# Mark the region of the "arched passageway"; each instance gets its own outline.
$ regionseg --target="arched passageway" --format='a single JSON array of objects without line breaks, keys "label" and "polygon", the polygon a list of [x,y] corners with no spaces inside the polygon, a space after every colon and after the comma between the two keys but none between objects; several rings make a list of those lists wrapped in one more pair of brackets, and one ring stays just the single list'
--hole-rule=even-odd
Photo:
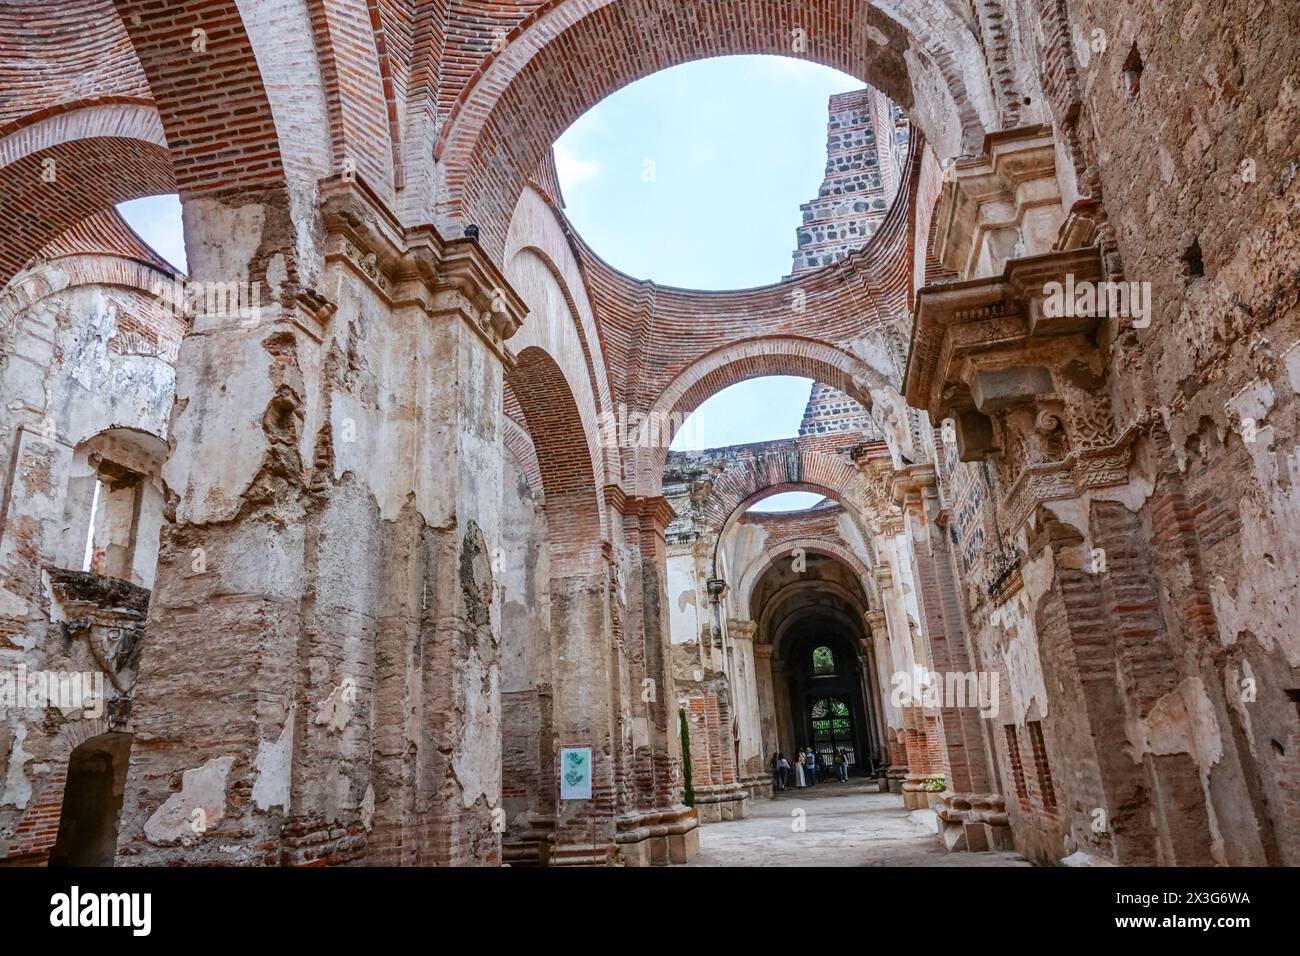
[{"label": "arched passageway", "polygon": [[811,748],[817,757],[823,780],[833,775],[837,752],[843,752],[854,774],[874,775],[882,761],[881,690],[866,615],[868,601],[860,575],[842,560],[821,550],[793,548],[770,558],[766,569],[754,581],[747,602],[756,623],[755,646],[765,648],[768,670],[758,674],[764,710],[760,718],[771,739],[768,750],[782,752],[790,758]]},{"label": "arched passageway", "polygon": [[57,838],[49,857],[49,866],[97,867],[114,865],[118,827],[132,738],[130,734],[111,732],[88,739],[75,748],[69,757]]},{"label": "arched passageway", "polygon": [[846,758],[848,766],[874,775],[870,724],[865,700],[863,676],[859,673],[858,655],[853,653],[847,640],[825,621],[810,614],[799,622],[788,637],[786,672],[791,715],[794,721],[793,737],[805,753],[810,747],[816,758],[818,780],[828,781],[842,758]]}]

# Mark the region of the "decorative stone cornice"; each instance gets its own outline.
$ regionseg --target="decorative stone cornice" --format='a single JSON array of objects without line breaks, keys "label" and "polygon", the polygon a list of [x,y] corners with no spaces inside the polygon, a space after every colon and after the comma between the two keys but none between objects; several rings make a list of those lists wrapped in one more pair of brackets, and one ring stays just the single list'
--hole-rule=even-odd
[{"label": "decorative stone cornice", "polygon": [[419,307],[432,316],[460,317],[508,365],[511,360],[505,344],[523,322],[529,309],[474,238],[445,240],[431,224],[405,229],[387,206],[361,179],[336,176],[321,182],[322,212],[327,232],[326,260],[344,265],[369,284],[391,307]]},{"label": "decorative stone cornice", "polygon": [[646,496],[626,495],[620,490],[614,500],[610,491],[617,486],[606,486],[606,501],[615,504],[619,509],[623,519],[623,526],[630,542],[636,542],[644,555],[647,548],[658,548],[667,544],[667,528],[678,515],[668,500],[662,496]]},{"label": "decorative stone cornice", "polygon": [[935,221],[938,227],[934,251],[942,264],[963,278],[997,274],[1008,260],[1048,251],[1054,246],[1065,213],[1055,170],[1055,145],[1051,126],[1036,125],[988,134],[981,156],[956,161],[945,172],[945,183],[935,208]]},{"label": "decorative stone cornice", "polygon": [[901,507],[905,513],[912,513],[924,518],[926,499],[937,496],[937,480],[934,465],[923,463],[892,472],[889,478],[888,487],[891,500]]},{"label": "decorative stone cornice", "polygon": [[850,457],[866,480],[866,491],[863,501],[863,512],[874,533],[889,535],[902,533],[902,517],[890,493],[890,483],[893,472],[893,459],[885,442],[869,442],[857,445],[850,449]]},{"label": "decorative stone cornice", "polygon": [[1078,496],[1086,489],[1124,483],[1130,462],[1133,429],[1117,435],[1105,382],[1106,368],[1098,334],[1106,309],[1074,309],[1069,289],[1101,289],[1103,273],[1099,249],[1092,247],[1012,260],[998,277],[925,287],[918,293],[905,387],[907,402],[928,412],[933,421],[952,418],[962,461],[992,460],[1002,493],[1001,520],[1006,528],[1017,528],[1039,502]]}]

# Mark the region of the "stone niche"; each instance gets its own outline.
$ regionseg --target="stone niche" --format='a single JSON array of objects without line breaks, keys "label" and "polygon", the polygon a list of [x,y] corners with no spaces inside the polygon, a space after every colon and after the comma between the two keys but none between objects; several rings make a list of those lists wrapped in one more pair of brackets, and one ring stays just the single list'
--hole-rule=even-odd
[{"label": "stone niche", "polygon": [[996,277],[926,287],[918,293],[905,389],[908,403],[926,410],[935,422],[951,420],[961,461],[992,461],[1001,493],[1000,518],[1006,531],[1017,529],[1039,503],[1078,496],[1088,489],[1120,484],[1126,480],[1135,428],[1118,435],[1105,387],[1105,357],[1100,335],[1106,315],[1105,299],[1067,296],[1065,291],[1102,289],[1103,267],[1099,249],[1090,247],[1011,260]]}]

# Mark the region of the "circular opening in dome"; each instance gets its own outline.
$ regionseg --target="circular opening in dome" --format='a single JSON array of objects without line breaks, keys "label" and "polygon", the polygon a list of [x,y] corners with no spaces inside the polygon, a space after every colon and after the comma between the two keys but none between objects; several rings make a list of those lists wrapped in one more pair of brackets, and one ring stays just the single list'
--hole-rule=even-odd
[{"label": "circular opening in dome", "polygon": [[907,147],[908,123],[889,98],[844,73],[803,60],[774,56],[731,56],[691,62],[656,73],[618,90],[580,117],[555,143],[552,151],[566,215],[590,248],[610,265],[628,275],[686,289],[717,290],[753,288],[819,269],[866,245],[892,203]]}]

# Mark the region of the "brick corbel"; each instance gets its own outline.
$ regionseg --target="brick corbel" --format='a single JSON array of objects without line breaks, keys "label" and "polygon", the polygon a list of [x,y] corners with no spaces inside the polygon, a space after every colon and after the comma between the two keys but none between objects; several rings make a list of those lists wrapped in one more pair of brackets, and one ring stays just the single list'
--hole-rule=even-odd
[{"label": "brick corbel", "polygon": [[1106,358],[1100,345],[1104,314],[1054,316],[1045,306],[1051,283],[1098,283],[1104,279],[1100,250],[1090,247],[1013,260],[998,277],[927,287],[919,291],[904,389],[908,403],[927,411],[933,420],[953,419],[961,461],[990,460],[995,466],[1001,493],[1000,520],[1007,531],[1018,528],[1041,502],[1076,497],[1088,489],[1125,483],[1137,427],[1118,432],[1106,389]]}]

